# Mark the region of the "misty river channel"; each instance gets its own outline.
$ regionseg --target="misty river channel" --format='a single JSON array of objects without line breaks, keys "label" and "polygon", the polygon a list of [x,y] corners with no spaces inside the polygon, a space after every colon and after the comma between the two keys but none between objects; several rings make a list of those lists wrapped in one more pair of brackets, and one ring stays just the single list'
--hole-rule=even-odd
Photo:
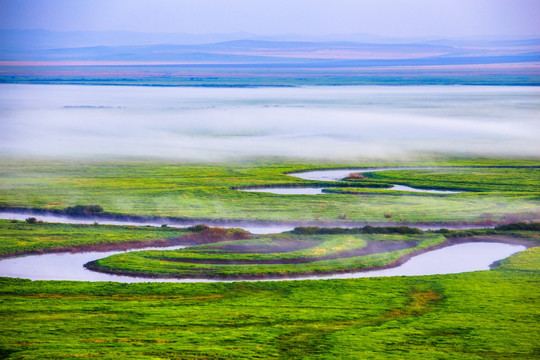
[{"label": "misty river channel", "polygon": [[[288,175],[306,180],[321,181],[339,181],[352,173],[360,174],[364,173],[373,172],[399,170],[418,170],[441,169],[441,167],[390,167],[386,168],[353,168],[347,169],[325,170],[310,171],[298,173],[292,173]],[[241,188],[240,191],[270,193],[284,195],[318,195],[325,194],[323,191],[324,187],[277,187],[255,188]],[[396,191],[415,192],[439,194],[454,194],[461,193],[464,191],[458,191],[431,189],[420,189],[402,185],[394,184],[389,188],[376,188],[379,190]],[[455,169],[458,167],[451,167]]]},{"label": "misty river channel", "polygon": [[[457,273],[484,270],[488,270],[492,264],[511,255],[526,249],[524,245],[490,242],[471,242],[452,245],[413,256],[404,263],[396,267],[380,270],[334,274],[329,275],[239,281],[269,281],[337,279],[388,276],[415,276]],[[86,269],[84,265],[89,262],[126,251],[67,253],[31,255],[11,258],[0,260],[0,276],[40,280],[110,281],[130,283],[137,282],[203,282],[236,281],[240,280],[184,279],[163,279],[141,278],[100,273]],[[330,181],[337,181],[345,177],[352,172],[359,173],[365,172],[413,169],[436,169],[431,167],[397,168],[358,168],[331,170],[322,170],[290,174],[289,175],[309,180]],[[266,234],[292,230],[295,226],[275,224],[246,224],[245,229],[253,233]],[[71,223],[91,223],[96,220],[75,219],[56,215],[37,215],[41,220]],[[1,212],[0,218],[24,220],[30,214],[20,213]],[[118,225],[141,225],[141,223],[130,221],[105,221],[99,223]],[[176,246],[165,249],[179,249],[185,246]],[[149,250],[158,248],[144,248],[133,251]],[[146,223],[156,226],[162,222]],[[425,191],[418,189],[414,189],[410,191]]]}]

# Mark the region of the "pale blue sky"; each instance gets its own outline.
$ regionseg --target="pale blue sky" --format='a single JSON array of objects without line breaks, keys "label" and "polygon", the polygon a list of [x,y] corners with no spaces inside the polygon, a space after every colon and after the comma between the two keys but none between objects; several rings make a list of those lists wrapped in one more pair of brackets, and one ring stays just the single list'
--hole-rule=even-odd
[{"label": "pale blue sky", "polygon": [[386,36],[412,37],[425,36],[463,37],[493,35],[540,35],[540,0],[291,0],[71,0],[0,0],[0,29],[44,29],[60,31],[87,30],[120,30],[150,32],[182,32],[195,34],[245,32],[264,35],[293,34],[315,35],[364,33]]}]

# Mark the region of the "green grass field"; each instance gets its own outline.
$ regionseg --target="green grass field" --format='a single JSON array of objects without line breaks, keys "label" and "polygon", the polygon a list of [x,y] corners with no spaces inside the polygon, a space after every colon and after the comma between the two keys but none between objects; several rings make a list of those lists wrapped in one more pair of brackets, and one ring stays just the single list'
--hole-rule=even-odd
[{"label": "green grass field", "polygon": [[[338,280],[177,284],[171,283],[146,283],[136,284],[42,281],[0,278],[0,357],[11,359],[131,358],[136,359],[341,359],[531,359],[538,355],[540,284],[540,247],[534,247],[500,262],[501,266],[490,271],[449,275]],[[397,235],[373,234],[311,235],[282,234],[243,240],[228,240],[189,248],[188,253],[206,257],[210,254],[248,260],[258,251],[261,257],[271,261],[284,255],[289,259],[321,256],[321,250],[334,254],[366,246],[369,242],[413,238],[437,239],[437,234]],[[130,241],[149,242],[155,237],[183,236],[189,239],[196,233],[165,228],[54,224],[2,221],[0,243],[12,253],[26,249],[65,247],[68,240],[79,238],[75,245],[102,243],[102,237],[114,242]],[[498,230],[472,230],[449,232],[456,236],[490,233],[513,235],[539,241],[538,233],[513,228]],[[294,235],[301,248],[279,254],[274,251],[291,245],[290,238]],[[159,252],[171,258],[183,256],[181,252]],[[10,240],[15,237],[22,243],[14,247]],[[235,234],[234,230],[226,230],[227,237]],[[252,252],[238,251],[240,245]]]},{"label": "green grass field", "polygon": [[[8,207],[62,210],[69,206],[98,204],[103,207],[105,213],[147,216],[166,216],[187,219],[206,219],[282,221],[385,222],[409,223],[418,222],[452,222],[483,223],[539,219],[540,162],[521,160],[461,160],[415,163],[406,165],[470,166],[491,167],[459,170],[377,172],[363,181],[368,184],[405,184],[410,186],[470,190],[465,193],[448,195],[407,193],[368,188],[358,188],[362,195],[281,195],[235,191],[231,188],[254,186],[321,184],[288,176],[289,172],[321,168],[380,166],[391,166],[396,164],[361,163],[357,164],[284,164],[273,162],[263,162],[228,165],[221,164],[125,163],[103,162],[99,163],[16,161],[3,160],[0,174],[0,206]],[[529,169],[499,169],[492,166],[525,166]],[[362,186],[361,181],[342,184]]]},{"label": "green grass field", "polygon": [[[488,271],[448,275],[332,280],[216,283],[137,283],[42,281],[0,278],[0,358],[15,359],[346,359],[534,359],[540,357],[540,247],[534,247],[501,261],[501,266]],[[412,165],[485,166],[489,168],[376,172],[355,184],[402,184],[420,188],[461,189],[468,193],[445,195],[407,194],[371,188],[345,188],[369,193],[365,195],[342,195],[288,196],[235,191],[231,187],[313,183],[289,177],[284,173],[308,169],[350,166],[389,166],[397,164],[305,164],[253,163],[230,165],[212,165],[149,163],[100,163],[16,161],[3,160],[0,169],[0,205],[4,207],[27,207],[62,210],[69,206],[100,204],[106,213],[215,219],[410,222],[476,222],[530,220],[540,219],[539,188],[539,169],[500,169],[492,166],[540,166],[539,161],[493,160],[462,160],[416,163]],[[269,236],[252,236],[237,230],[220,230],[207,240],[212,243],[172,252],[163,251],[125,254],[139,266],[152,266],[151,271],[164,271],[152,261],[156,259],[202,259],[217,262],[232,258],[241,262],[310,259],[306,264],[265,264],[255,270],[268,273],[273,265],[292,272],[295,265],[311,267],[325,256],[364,248],[374,242],[417,241],[416,246],[436,244],[448,236],[465,236],[490,232],[511,234],[539,241],[538,234],[516,228],[415,234],[309,234],[291,233]],[[9,256],[23,253],[100,246],[133,246],[157,240],[198,242],[196,232],[171,228],[33,223],[0,220],[0,256]],[[248,263],[227,270],[237,274]],[[345,263],[322,264],[333,270]],[[181,267],[182,262],[167,262]]]},{"label": "green grass field", "polygon": [[334,359],[533,359],[539,356],[538,338],[540,334],[540,248],[536,247],[513,256],[495,270],[451,275],[415,277],[249,283],[179,284],[135,284],[31,281],[0,278],[0,308],[2,319],[0,330],[1,356],[12,359],[63,359],[86,358],[117,359]]},{"label": "green grass field", "polygon": [[96,225],[80,225],[45,223],[30,224],[22,221],[0,220],[0,258],[28,253],[58,251],[63,249],[68,251],[87,248],[91,246],[108,246],[113,248],[122,246],[127,243],[132,248],[137,243],[145,244],[150,242],[174,240],[191,232],[184,229],[148,227]]}]

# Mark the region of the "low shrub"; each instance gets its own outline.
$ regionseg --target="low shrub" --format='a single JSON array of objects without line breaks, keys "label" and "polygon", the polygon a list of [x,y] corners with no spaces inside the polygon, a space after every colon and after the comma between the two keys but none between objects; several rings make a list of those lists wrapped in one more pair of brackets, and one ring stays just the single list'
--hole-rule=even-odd
[{"label": "low shrub", "polygon": [[445,228],[440,228],[442,229],[435,230],[432,232],[443,234],[449,234],[450,232],[450,230]]},{"label": "low shrub", "polygon": [[536,231],[540,231],[540,223],[536,222],[534,223],[515,223],[503,225],[499,225],[495,227],[495,230],[517,230]]},{"label": "low shrub", "polygon": [[97,214],[103,212],[103,208],[101,206],[97,205],[75,205],[77,206],[72,206],[64,208],[64,213],[68,214],[69,215],[90,215]]},{"label": "low shrub", "polygon": [[209,229],[209,226],[208,226],[204,224],[198,224],[193,226],[187,227],[187,230],[195,232],[200,232],[204,230]]},{"label": "low shrub", "polygon": [[237,228],[205,227],[207,228],[196,233],[191,234],[185,237],[185,239],[191,240],[197,243],[202,243],[219,241],[234,240],[241,240],[250,238],[250,233],[245,230]]},{"label": "low shrub", "polygon": [[297,227],[293,229],[292,233],[299,235],[334,234],[421,234],[424,232],[417,228],[408,227],[404,226],[382,227],[376,227],[367,225],[361,228],[339,228],[335,227],[331,228],[311,227]]}]

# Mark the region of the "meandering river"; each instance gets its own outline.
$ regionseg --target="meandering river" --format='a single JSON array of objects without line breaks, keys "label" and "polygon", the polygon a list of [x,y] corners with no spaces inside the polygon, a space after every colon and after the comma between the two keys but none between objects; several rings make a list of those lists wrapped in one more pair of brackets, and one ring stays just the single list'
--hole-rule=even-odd
[{"label": "meandering river", "polygon": [[[337,279],[388,276],[410,276],[444,274],[483,270],[488,270],[493,263],[521,251],[525,250],[526,246],[520,245],[491,242],[473,242],[448,246],[441,249],[426,252],[412,257],[401,265],[388,269],[317,276],[256,280],[244,280],[249,281],[317,280],[324,279]],[[0,276],[22,278],[34,280],[112,281],[129,283],[138,282],[215,282],[224,280],[196,279],[154,279],[123,276],[94,272],[84,268],[84,264],[102,258],[124,252],[124,251],[71,253],[32,255],[0,260]],[[397,168],[388,168],[323,170],[289,174],[297,177],[310,180],[335,181],[342,179],[352,172],[358,173],[378,171],[385,171],[411,169],[436,169],[435,167]],[[277,224],[246,224],[245,229],[253,233],[274,233],[291,230],[295,226]],[[38,215],[42,220],[69,223],[93,223],[96,219],[75,219],[57,215],[45,214]],[[1,212],[0,218],[24,220],[30,213]],[[129,221],[99,220],[103,224],[126,225],[141,225],[140,222]],[[157,226],[164,222],[154,221],[146,224]],[[168,249],[178,249],[184,246],[168,247]],[[156,248],[135,249],[135,251],[147,250]]]},{"label": "meandering river", "polygon": [[[255,280],[250,281],[312,280],[325,279],[337,279],[388,276],[406,276],[444,274],[483,270],[488,270],[493,263],[525,249],[524,245],[484,242],[478,243],[467,243],[455,245],[417,255],[401,265],[394,268],[362,272],[356,272],[317,276],[310,276],[290,278]],[[88,281],[109,281],[129,283],[140,282],[216,282],[225,280],[185,279],[155,279],[113,275],[88,270],[83,266],[88,262],[123,252],[123,251],[107,252],[69,253],[56,254],[34,255],[0,260],[0,276],[14,277],[35,280],[65,280]],[[182,248],[181,246],[169,248],[174,249]]]}]

